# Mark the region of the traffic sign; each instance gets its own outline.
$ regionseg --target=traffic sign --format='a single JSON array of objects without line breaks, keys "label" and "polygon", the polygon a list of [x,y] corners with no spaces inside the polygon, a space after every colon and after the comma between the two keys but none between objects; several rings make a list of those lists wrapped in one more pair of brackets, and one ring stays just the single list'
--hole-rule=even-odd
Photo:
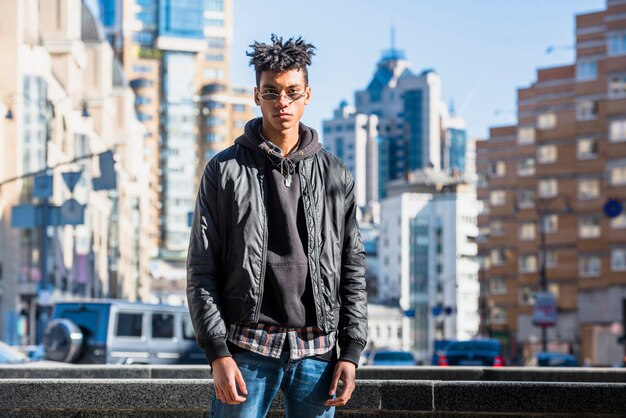
[{"label": "traffic sign", "polygon": [[533,311],[533,323],[535,326],[548,327],[556,325],[557,319],[557,300],[553,293],[549,292],[537,292],[535,295],[535,303]]}]

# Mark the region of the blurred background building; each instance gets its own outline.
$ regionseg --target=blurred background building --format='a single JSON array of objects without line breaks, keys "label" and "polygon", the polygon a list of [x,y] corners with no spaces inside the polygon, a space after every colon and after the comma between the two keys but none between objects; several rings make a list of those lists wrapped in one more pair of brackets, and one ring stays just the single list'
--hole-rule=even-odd
[{"label": "blurred background building", "polygon": [[[478,193],[483,205],[479,217],[480,237],[479,250],[482,257],[481,287],[482,332],[506,342],[510,357],[527,357],[543,349],[575,353],[585,363],[593,365],[622,364],[624,348],[616,341],[624,332],[622,324],[622,302],[626,297],[626,214],[622,208],[626,199],[626,2],[609,0],[604,11],[576,16],[576,61],[570,65],[537,70],[537,79],[530,87],[518,89],[518,125],[492,128],[488,140],[478,143],[477,158],[479,177]],[[556,308],[552,326],[541,329],[538,325],[536,292],[547,292],[555,296]]]},{"label": "blurred background building", "polygon": [[[372,256],[377,259],[375,280],[368,280],[369,300],[387,307],[375,307],[377,314],[388,313],[389,321],[400,311],[406,317],[397,323],[398,334],[391,332],[398,341],[388,342],[394,347],[415,351],[418,361],[429,362],[432,356],[435,340],[472,338],[478,331],[478,283],[475,239],[478,234],[476,219],[478,210],[475,186],[475,155],[474,141],[468,141],[464,122],[441,100],[441,78],[431,68],[414,75],[403,52],[393,47],[385,51],[367,88],[355,93],[355,107],[342,100],[332,119],[323,122],[324,147],[342,158],[355,179],[355,199],[361,210],[361,221],[365,234],[366,260]],[[391,334],[376,325],[371,329],[383,345]]]},{"label": "blurred background building", "polygon": [[49,307],[56,301],[74,296],[125,298],[131,300],[145,299],[149,294],[149,247],[143,244],[143,229],[148,227],[149,196],[146,179],[149,168],[142,160],[144,145],[144,128],[137,120],[133,104],[134,96],[122,69],[93,14],[78,0],[61,0],[57,2],[30,0],[8,0],[1,3],[0,54],[4,63],[0,80],[3,113],[0,123],[0,220],[0,323],[2,339],[13,344],[39,342]]},{"label": "blurred background building", "polygon": [[189,216],[193,209],[198,182],[206,163],[218,152],[228,147],[243,130],[245,123],[253,117],[252,90],[231,87],[229,78],[230,46],[232,39],[232,4],[230,0],[200,0],[186,1],[164,0],[99,0],[89,2],[102,23],[135,93],[135,107],[138,119],[146,126],[146,140],[145,161],[151,165],[150,190],[152,196],[151,227],[146,233],[153,251],[151,272],[156,286],[155,298],[176,303],[184,302],[185,261],[190,229]]}]

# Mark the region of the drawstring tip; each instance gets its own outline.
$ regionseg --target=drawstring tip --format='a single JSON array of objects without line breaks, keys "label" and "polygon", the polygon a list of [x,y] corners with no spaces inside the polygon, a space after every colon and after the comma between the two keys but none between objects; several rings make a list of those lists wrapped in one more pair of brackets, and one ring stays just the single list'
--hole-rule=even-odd
[{"label": "drawstring tip", "polygon": [[290,174],[288,174],[285,176],[284,183],[286,187],[290,187],[292,182],[292,175]]}]

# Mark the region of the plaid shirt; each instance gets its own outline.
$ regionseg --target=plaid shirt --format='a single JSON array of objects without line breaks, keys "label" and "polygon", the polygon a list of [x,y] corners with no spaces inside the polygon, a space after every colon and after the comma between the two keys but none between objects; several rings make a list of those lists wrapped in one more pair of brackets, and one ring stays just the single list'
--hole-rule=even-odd
[{"label": "plaid shirt", "polygon": [[249,323],[230,324],[228,336],[230,342],[239,347],[267,357],[280,358],[284,345],[288,341],[291,359],[300,359],[305,357],[323,354],[332,350],[336,342],[336,332],[326,334],[316,327],[296,328],[284,328],[270,325]]}]

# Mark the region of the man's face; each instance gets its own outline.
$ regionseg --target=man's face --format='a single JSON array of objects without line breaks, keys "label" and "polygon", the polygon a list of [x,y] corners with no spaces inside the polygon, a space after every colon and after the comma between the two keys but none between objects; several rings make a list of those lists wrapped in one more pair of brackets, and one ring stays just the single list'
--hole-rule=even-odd
[{"label": "man's face", "polygon": [[[266,71],[262,72],[259,85],[254,91],[254,97],[256,104],[260,106],[263,119],[263,126],[265,130],[270,130],[267,134],[283,132],[297,126],[304,112],[305,105],[308,104],[311,98],[311,89],[305,83],[303,72],[299,70],[289,70],[284,72]],[[275,100],[264,100],[260,96],[267,93],[273,93],[281,95]],[[292,101],[287,95],[292,95],[297,96],[297,92],[305,94],[297,100]]]}]

